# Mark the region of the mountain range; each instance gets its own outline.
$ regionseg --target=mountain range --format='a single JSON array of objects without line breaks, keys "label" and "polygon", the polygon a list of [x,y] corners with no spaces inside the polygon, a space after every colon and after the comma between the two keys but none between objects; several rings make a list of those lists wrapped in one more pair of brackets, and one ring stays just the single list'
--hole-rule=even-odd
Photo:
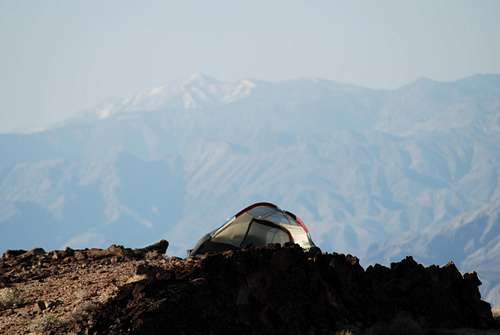
[{"label": "mountain range", "polygon": [[55,127],[32,134],[0,134],[0,249],[104,246],[114,242],[138,247],[165,236],[172,243],[169,251],[182,256],[204,233],[218,226],[240,209],[256,201],[270,201],[299,215],[310,229],[312,237],[321,248],[360,255],[362,263],[386,262],[410,253],[423,263],[454,261],[462,271],[477,270],[483,283],[483,291],[489,300],[500,305],[500,273],[496,270],[500,256],[499,184],[500,156],[500,75],[478,75],[451,82],[440,82],[424,78],[394,90],[376,90],[319,79],[304,79],[273,82],[254,80],[223,82],[199,73],[185,80],[146,90],[126,99],[106,102]]}]

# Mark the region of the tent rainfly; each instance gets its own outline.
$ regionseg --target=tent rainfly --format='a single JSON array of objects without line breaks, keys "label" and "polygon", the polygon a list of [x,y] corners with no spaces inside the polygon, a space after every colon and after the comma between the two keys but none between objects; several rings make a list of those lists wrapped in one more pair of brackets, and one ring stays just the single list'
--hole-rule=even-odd
[{"label": "tent rainfly", "polygon": [[291,212],[282,210],[277,206],[271,203],[263,202],[259,202],[247,207],[239,212],[220,227],[201,238],[192,250],[188,251],[190,257],[203,254],[209,252],[217,252],[252,247],[260,247],[278,243],[282,245],[288,242],[296,243],[307,250],[315,246],[306,227],[301,219]]}]

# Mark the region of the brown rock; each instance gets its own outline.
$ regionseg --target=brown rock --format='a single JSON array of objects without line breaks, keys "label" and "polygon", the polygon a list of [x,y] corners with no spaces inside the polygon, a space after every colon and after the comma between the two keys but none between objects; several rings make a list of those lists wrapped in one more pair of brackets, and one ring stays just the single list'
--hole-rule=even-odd
[{"label": "brown rock", "polygon": [[49,308],[49,302],[45,301],[42,301],[40,300],[36,302],[36,306],[38,311],[41,312]]},{"label": "brown rock", "polygon": [[4,259],[11,259],[23,254],[27,252],[28,251],[20,249],[18,250],[9,250],[5,251],[2,257]]},{"label": "brown rock", "polygon": [[165,254],[167,250],[169,245],[168,241],[164,240],[160,240],[160,241],[156,243],[146,247],[142,249],[145,252],[156,251],[160,253],[161,254]]},{"label": "brown rock", "polygon": [[123,246],[113,244],[109,247],[107,248],[108,254],[114,256],[125,257],[125,251]]},{"label": "brown rock", "polygon": [[110,253],[106,250],[101,249],[97,248],[92,248],[87,251],[87,257],[95,260],[98,259],[103,258],[110,255]]},{"label": "brown rock", "polygon": [[75,251],[74,256],[76,260],[83,260],[87,259],[87,257],[86,252],[85,252],[81,250],[77,250],[79,251]]},{"label": "brown rock", "polygon": [[31,250],[27,253],[29,254],[36,255],[44,255],[46,253],[44,249],[42,248],[35,248]]}]

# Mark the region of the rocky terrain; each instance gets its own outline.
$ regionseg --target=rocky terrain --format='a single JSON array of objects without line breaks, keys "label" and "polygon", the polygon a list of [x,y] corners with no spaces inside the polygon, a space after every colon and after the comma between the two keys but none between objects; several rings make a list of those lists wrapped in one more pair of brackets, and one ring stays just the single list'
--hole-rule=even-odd
[{"label": "rocky terrain", "polygon": [[418,262],[425,264],[439,264],[444,263],[449,259],[453,259],[458,268],[462,271],[478,271],[482,282],[481,291],[484,299],[497,308],[500,308],[500,202],[493,205],[485,205],[482,209],[469,213],[463,213],[440,229],[428,230],[424,233],[415,235],[404,241],[393,241],[383,246],[379,252],[373,251],[368,263],[382,262],[387,265],[390,260],[397,260],[410,253]]},{"label": "rocky terrain", "polygon": [[113,245],[106,249],[67,250],[46,252],[42,249],[6,251],[0,261],[0,334],[222,334],[231,332],[243,334],[499,334],[500,326],[494,318],[489,304],[481,300],[479,289],[480,282],[476,273],[461,274],[453,264],[424,267],[408,257],[388,267],[377,265],[363,269],[356,257],[350,255],[306,252],[296,245],[277,246],[206,255],[197,259],[184,259],[164,256],[169,242],[161,241],[147,248],[131,249]]}]

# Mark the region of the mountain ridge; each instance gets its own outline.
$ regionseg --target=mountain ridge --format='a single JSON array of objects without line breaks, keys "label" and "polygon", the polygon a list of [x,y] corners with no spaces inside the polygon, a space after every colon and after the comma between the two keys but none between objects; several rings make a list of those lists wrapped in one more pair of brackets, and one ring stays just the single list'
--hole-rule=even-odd
[{"label": "mountain ridge", "polygon": [[396,88],[372,88],[361,85],[341,82],[330,79],[322,78],[301,78],[272,81],[260,79],[249,78],[245,78],[233,81],[223,81],[204,73],[196,72],[182,79],[177,79],[168,81],[164,84],[140,91],[128,98],[122,98],[108,99],[96,104],[98,106],[79,113],[75,116],[57,123],[46,128],[38,129],[25,129],[18,132],[12,131],[0,133],[0,135],[29,134],[48,131],[55,128],[63,127],[95,115],[97,109],[103,113],[102,118],[110,116],[104,111],[111,107],[115,107],[126,104],[135,99],[148,94],[155,95],[165,91],[170,88],[176,91],[194,82],[208,82],[209,84],[228,85],[234,85],[246,82],[264,86],[272,84],[278,84],[299,82],[324,83],[331,87],[343,88],[344,90],[355,89],[376,92],[395,92],[418,86],[430,84],[445,85],[461,84],[466,87],[472,80],[477,87],[477,81],[486,82],[492,82],[497,85],[500,85],[500,74],[490,73],[481,73],[447,81],[441,80],[437,80],[426,77],[417,78],[412,82],[400,86]]}]

